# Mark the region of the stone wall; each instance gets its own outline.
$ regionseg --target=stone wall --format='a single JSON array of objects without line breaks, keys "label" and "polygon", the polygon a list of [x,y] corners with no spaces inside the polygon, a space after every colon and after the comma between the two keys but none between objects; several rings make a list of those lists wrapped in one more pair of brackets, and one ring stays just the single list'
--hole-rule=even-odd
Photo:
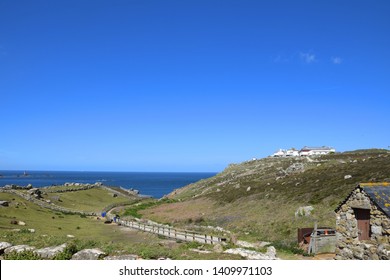
[{"label": "stone wall", "polygon": [[[350,196],[338,210],[336,214],[336,234],[337,238],[336,251],[336,259],[374,259],[383,259],[387,260],[390,259],[390,218],[373,203],[365,192],[360,188],[356,188]],[[353,208],[366,209],[370,209],[370,223],[371,233],[370,240],[359,240],[358,224]]]}]

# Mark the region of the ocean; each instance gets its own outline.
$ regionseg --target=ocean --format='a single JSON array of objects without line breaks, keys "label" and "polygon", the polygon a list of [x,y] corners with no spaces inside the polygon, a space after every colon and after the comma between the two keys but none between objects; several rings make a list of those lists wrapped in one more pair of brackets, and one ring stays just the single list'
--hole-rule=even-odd
[{"label": "ocean", "polygon": [[214,176],[217,173],[205,172],[87,172],[65,171],[0,171],[0,186],[15,184],[21,186],[26,186],[31,183],[33,187],[40,187],[56,185],[61,185],[65,183],[91,183],[100,182],[108,186],[122,187],[128,189],[132,188],[139,190],[141,195],[148,195],[156,198],[160,198],[176,189],[198,181],[204,179]]}]

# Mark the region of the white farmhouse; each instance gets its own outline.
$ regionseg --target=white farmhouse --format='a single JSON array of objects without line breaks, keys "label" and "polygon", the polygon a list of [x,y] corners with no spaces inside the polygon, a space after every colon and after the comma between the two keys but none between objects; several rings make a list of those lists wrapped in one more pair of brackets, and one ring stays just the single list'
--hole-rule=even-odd
[{"label": "white farmhouse", "polygon": [[305,146],[299,151],[299,155],[302,156],[322,155],[324,155],[335,152],[335,149],[333,148],[324,146],[320,147],[309,147]]}]

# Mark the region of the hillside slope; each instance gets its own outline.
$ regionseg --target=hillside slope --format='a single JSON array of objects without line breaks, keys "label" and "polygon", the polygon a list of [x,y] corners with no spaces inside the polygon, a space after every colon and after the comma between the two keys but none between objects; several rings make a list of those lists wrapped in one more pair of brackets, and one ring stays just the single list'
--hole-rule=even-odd
[{"label": "hillside slope", "polygon": [[[321,226],[335,227],[335,217],[334,210],[359,182],[369,182],[390,181],[390,151],[373,149],[339,153],[319,157],[305,158],[267,158],[231,165],[218,175],[174,191],[168,197],[178,202],[165,204],[143,211],[144,217],[159,221],[191,228],[208,225],[222,227],[245,239],[291,242],[295,241],[298,227],[312,227],[316,221]],[[309,216],[296,214],[298,207],[311,206],[315,208]]]}]

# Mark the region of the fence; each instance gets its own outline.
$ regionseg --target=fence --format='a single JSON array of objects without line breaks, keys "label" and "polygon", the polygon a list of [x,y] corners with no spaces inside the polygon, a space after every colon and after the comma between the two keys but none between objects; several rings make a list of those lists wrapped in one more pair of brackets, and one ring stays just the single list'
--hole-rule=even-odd
[{"label": "fence", "polygon": [[225,238],[204,234],[182,230],[160,225],[149,224],[136,221],[131,221],[120,219],[114,219],[114,216],[108,215],[108,218],[114,220],[118,224],[124,226],[151,233],[167,237],[173,239],[189,242],[196,242],[206,244],[216,244],[226,242],[228,238]]}]

